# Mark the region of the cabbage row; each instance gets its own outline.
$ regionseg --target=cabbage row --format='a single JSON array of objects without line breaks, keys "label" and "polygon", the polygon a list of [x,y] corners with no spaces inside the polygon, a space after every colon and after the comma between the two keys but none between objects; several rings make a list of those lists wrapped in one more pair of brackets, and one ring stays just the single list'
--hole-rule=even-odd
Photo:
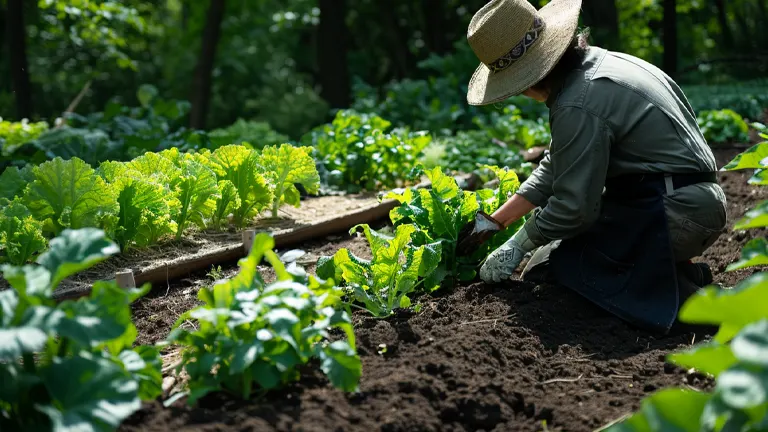
[{"label": "cabbage row", "polygon": [[230,226],[245,227],[268,209],[271,218],[278,218],[278,209],[283,203],[299,207],[300,201],[299,185],[309,193],[316,193],[319,187],[319,176],[309,148],[286,145],[269,146],[259,151],[240,145],[226,145],[215,150],[183,153],[174,148],[156,153],[148,152],[128,162],[106,161],[95,168],[76,157],[66,160],[59,157],[36,166],[10,167],[0,175],[0,260],[22,266],[46,248],[47,239],[60,234],[65,230],[92,227],[102,229],[124,250],[131,247],[152,245],[171,237],[178,239],[190,229],[220,229]]}]

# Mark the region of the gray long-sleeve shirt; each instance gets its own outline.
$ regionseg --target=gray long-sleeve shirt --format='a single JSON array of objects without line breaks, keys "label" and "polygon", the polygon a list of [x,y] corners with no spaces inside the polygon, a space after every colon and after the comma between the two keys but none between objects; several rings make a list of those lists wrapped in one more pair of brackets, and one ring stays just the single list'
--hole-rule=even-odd
[{"label": "gray long-sleeve shirt", "polygon": [[559,88],[553,90],[547,102],[550,112],[552,139],[549,152],[531,176],[522,184],[517,193],[542,209],[527,221],[524,228],[530,240],[538,246],[560,239],[570,238],[586,230],[599,217],[603,188],[607,178],[630,173],[681,173],[717,170],[714,157],[698,127],[693,110],[678,85],[659,69],[641,59],[591,46],[581,66],[569,74]]}]

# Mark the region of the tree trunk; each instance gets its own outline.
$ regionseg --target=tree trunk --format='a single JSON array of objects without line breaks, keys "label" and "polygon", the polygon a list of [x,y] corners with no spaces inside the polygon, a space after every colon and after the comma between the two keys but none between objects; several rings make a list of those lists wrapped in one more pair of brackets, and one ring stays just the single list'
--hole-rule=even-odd
[{"label": "tree trunk", "polygon": [[729,48],[733,47],[733,38],[730,27],[728,23],[727,11],[726,9],[725,0],[715,0],[717,10],[718,22],[721,28],[722,33],[723,37],[723,48]]},{"label": "tree trunk", "polygon": [[407,38],[402,38],[403,29],[400,28],[397,16],[397,2],[391,1],[379,1],[379,10],[381,19],[382,29],[388,40],[388,44],[387,48],[394,61],[397,70],[396,77],[400,79],[408,77],[410,72],[409,61],[409,55],[407,43]]},{"label": "tree trunk", "polygon": [[446,53],[449,42],[447,41],[445,36],[444,15],[443,17],[444,8],[441,0],[423,0],[423,13],[425,24],[425,33],[424,38],[427,45],[431,52],[439,55]]},{"label": "tree trunk", "polygon": [[15,94],[17,112],[16,113],[18,118],[31,118],[32,112],[32,101],[30,80],[27,60],[26,45],[26,35],[24,23],[23,4],[23,0],[8,0],[7,4],[6,23],[7,38],[10,54],[11,77],[13,90]]},{"label": "tree trunk", "polygon": [[214,66],[217,46],[220,38],[222,21],[225,9],[225,0],[211,0],[208,10],[206,24],[203,32],[202,47],[195,73],[192,94],[192,106],[190,116],[190,127],[196,129],[204,129],[209,107],[212,82],[212,74]]},{"label": "tree trunk", "polygon": [[620,32],[618,11],[615,0],[591,0],[583,3],[583,15],[584,25],[590,27],[593,31],[592,33],[595,39],[597,45],[613,50],[620,50]]},{"label": "tree trunk", "polygon": [[669,75],[674,77],[677,72],[678,55],[677,42],[677,21],[676,0],[664,0],[663,5],[663,46],[664,48],[662,69]]},{"label": "tree trunk", "polygon": [[319,0],[320,20],[318,31],[318,43],[317,50],[318,60],[319,80],[321,87],[321,96],[330,104],[331,108],[349,108],[351,85],[347,61],[348,41],[348,30],[345,22],[347,9],[345,0]]}]

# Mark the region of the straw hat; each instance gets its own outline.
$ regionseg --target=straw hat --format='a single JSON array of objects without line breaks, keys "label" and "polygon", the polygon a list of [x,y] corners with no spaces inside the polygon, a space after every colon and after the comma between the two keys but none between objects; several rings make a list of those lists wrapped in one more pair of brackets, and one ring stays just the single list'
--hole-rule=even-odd
[{"label": "straw hat", "polygon": [[538,11],[526,0],[492,0],[477,12],[471,20],[467,34],[468,42],[481,63],[471,78],[466,99],[470,105],[487,105],[518,95],[545,77],[557,63],[572,40],[577,27],[581,0],[552,0]]}]

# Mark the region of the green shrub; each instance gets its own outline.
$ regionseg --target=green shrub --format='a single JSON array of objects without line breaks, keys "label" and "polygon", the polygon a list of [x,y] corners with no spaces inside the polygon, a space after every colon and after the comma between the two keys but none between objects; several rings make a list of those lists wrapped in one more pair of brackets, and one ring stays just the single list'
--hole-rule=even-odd
[{"label": "green shrub", "polygon": [[713,111],[702,111],[697,117],[698,124],[707,142],[712,144],[732,142],[743,143],[749,141],[749,127],[742,117],[735,111],[728,109]]}]

